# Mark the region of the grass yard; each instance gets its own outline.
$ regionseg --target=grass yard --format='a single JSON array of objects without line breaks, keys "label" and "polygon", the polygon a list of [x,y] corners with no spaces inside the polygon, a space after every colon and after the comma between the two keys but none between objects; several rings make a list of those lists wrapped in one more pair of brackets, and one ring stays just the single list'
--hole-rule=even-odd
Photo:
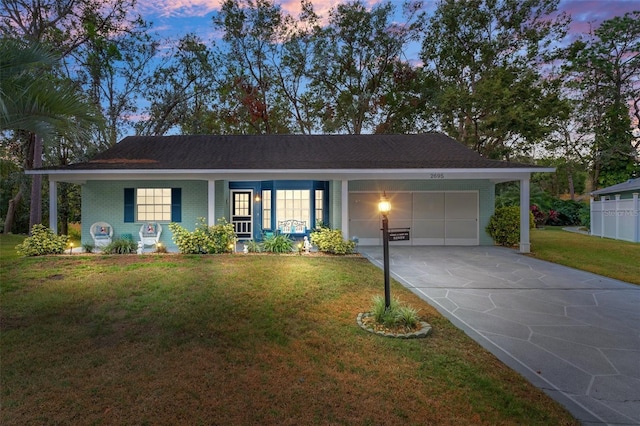
[{"label": "grass yard", "polygon": [[568,232],[559,227],[546,227],[542,229],[534,229],[531,233],[532,253],[534,257],[628,282],[640,285],[640,244]]},{"label": "grass yard", "polygon": [[46,424],[341,424],[345,425],[578,424],[568,412],[466,336],[424,302],[394,282],[392,294],[420,309],[421,316],[433,325],[435,331],[427,339],[405,340],[384,338],[362,331],[355,323],[356,314],[370,308],[372,297],[383,293],[382,272],[363,258],[223,255],[212,256],[150,255],[18,258],[7,253],[9,244],[2,236],[1,255],[0,371],[1,425]]}]

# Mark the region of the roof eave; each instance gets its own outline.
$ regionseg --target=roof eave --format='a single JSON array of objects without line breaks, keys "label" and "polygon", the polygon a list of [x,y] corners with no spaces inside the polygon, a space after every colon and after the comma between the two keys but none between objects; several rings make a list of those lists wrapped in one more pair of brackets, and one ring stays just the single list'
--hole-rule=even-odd
[{"label": "roof eave", "polygon": [[36,175],[49,175],[50,180],[55,181],[82,182],[89,180],[124,180],[128,179],[147,180],[154,180],[162,177],[178,180],[275,180],[279,179],[290,180],[310,179],[325,180],[370,180],[380,179],[391,180],[411,179],[430,180],[461,179],[489,179],[496,182],[500,182],[521,179],[535,172],[554,172],[556,168],[528,167],[515,167],[513,168],[435,168],[413,169],[195,169],[144,169],[108,170],[28,170],[25,174]]}]

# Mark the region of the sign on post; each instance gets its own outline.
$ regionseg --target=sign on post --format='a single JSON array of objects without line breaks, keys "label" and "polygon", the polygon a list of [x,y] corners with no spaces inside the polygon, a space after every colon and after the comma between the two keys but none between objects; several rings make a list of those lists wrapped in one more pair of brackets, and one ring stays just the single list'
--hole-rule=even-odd
[{"label": "sign on post", "polygon": [[390,229],[388,233],[389,235],[389,241],[409,241],[410,239],[410,229],[408,228],[396,228],[394,229]]}]

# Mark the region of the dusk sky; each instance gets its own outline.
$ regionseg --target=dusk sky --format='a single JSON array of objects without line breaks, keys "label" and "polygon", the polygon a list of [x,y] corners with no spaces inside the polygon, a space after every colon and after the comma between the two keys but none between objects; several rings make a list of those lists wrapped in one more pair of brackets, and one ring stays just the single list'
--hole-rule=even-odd
[{"label": "dusk sky", "polygon": [[[213,16],[220,6],[221,0],[139,0],[137,9],[146,20],[153,22],[153,27],[160,37],[176,39],[187,33],[196,33],[205,41],[210,41],[216,37],[211,22]],[[573,21],[571,27],[572,32],[582,33],[588,31],[590,23],[597,26],[601,21],[635,10],[640,10],[640,0],[560,0],[560,10],[570,13]],[[311,0],[317,13],[326,17],[328,9],[342,2],[338,0]],[[300,9],[300,0],[276,0],[276,3],[281,5],[283,9],[296,17]],[[424,10],[428,13],[432,12],[437,4],[437,0],[424,0]],[[366,4],[375,5],[379,1],[369,0],[363,0]],[[396,1],[399,10],[403,1]]]}]

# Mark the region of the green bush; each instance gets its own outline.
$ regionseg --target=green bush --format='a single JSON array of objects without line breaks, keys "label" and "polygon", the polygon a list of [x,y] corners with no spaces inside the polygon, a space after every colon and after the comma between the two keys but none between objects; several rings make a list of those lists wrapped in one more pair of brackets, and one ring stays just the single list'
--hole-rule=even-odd
[{"label": "green bush", "polygon": [[70,240],[76,242],[80,242],[82,238],[81,236],[81,232],[75,228],[69,227],[68,230],[68,236]]},{"label": "green bush", "polygon": [[225,218],[218,219],[218,224],[211,226],[207,225],[204,218],[199,218],[194,231],[190,232],[180,225],[176,223],[170,223],[169,228],[173,234],[172,238],[182,254],[216,254],[220,253],[233,252],[235,243],[235,234],[233,224],[227,222]]},{"label": "green bush", "polygon": [[246,243],[248,253],[257,253],[261,252],[262,249],[260,244],[258,242],[251,240]]},{"label": "green bush", "polygon": [[550,222],[552,223],[550,224],[562,226],[570,226],[589,225],[589,221],[585,222],[584,221],[585,214],[588,219],[590,216],[590,209],[589,204],[570,200],[555,199],[552,204],[552,208],[557,212],[557,216],[556,220]]},{"label": "green bush", "polygon": [[94,251],[95,247],[92,243],[84,243],[83,245],[82,243],[82,248],[85,253],[91,253]]},{"label": "green bush", "polygon": [[60,254],[64,252],[68,244],[68,236],[64,235],[59,236],[55,234],[48,228],[41,224],[37,224],[32,227],[31,236],[27,237],[23,242],[15,247],[18,254],[24,256],[34,256],[54,254]]},{"label": "green bush", "polygon": [[124,239],[120,238],[114,240],[109,244],[102,248],[102,252],[108,254],[129,254],[136,253],[138,244],[134,241],[129,239]]},{"label": "green bush", "polygon": [[276,253],[288,253],[293,251],[293,241],[288,234],[277,234],[269,235],[263,240],[262,247],[265,252]]},{"label": "green bush", "polygon": [[394,298],[390,302],[389,309],[386,309],[385,300],[383,296],[374,296],[371,309],[371,313],[377,323],[382,324],[388,327],[395,327],[400,326],[410,329],[415,327],[419,321],[418,311],[411,306],[401,305],[400,301]]},{"label": "green bush", "polygon": [[590,221],[590,208],[588,205],[587,208],[581,210],[579,214],[579,224],[590,229],[591,222]]},{"label": "green bush", "polygon": [[[496,243],[503,246],[512,247],[517,245],[520,240],[520,208],[517,206],[510,206],[497,208],[491,217],[487,226],[486,230]],[[529,211],[530,219],[530,228],[534,228],[535,224],[533,214]]]},{"label": "green bush", "polygon": [[319,251],[327,253],[344,255],[345,254],[350,254],[354,252],[356,245],[355,241],[348,241],[343,238],[342,231],[337,229],[333,230],[329,228],[321,227],[313,231],[310,236],[310,239],[313,244],[317,246]]}]

